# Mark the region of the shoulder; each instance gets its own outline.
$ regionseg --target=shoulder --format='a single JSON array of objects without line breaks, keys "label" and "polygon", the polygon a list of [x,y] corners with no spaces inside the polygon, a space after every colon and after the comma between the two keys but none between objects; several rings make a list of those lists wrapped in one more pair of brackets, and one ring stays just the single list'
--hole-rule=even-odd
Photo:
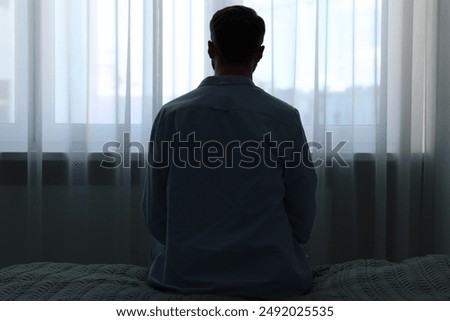
[{"label": "shoulder", "polygon": [[299,123],[300,121],[300,115],[298,109],[284,101],[266,92],[262,89],[256,86],[255,89],[258,93],[257,94],[259,97],[258,101],[262,111],[272,118],[286,124]]},{"label": "shoulder", "polygon": [[263,97],[263,99],[266,99],[273,107],[278,109],[278,111],[284,112],[292,115],[294,114],[298,114],[298,110],[296,108],[282,100],[266,92],[262,89],[258,87],[256,87],[259,91],[260,93]]},{"label": "shoulder", "polygon": [[198,88],[191,91],[172,100],[163,105],[160,111],[160,117],[163,119],[172,116],[178,111],[181,109],[185,108],[192,105],[193,101],[194,101],[198,98],[199,94],[199,88]]}]

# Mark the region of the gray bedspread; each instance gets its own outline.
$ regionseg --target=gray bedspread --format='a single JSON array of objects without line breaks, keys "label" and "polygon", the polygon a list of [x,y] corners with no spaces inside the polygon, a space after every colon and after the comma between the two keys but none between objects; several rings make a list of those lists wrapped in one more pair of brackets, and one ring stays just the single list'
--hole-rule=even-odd
[{"label": "gray bedspread", "polygon": [[[240,300],[236,298],[208,295],[195,295],[185,296],[157,291],[149,287],[146,282],[148,268],[123,264],[91,264],[87,265],[64,263],[41,262],[16,265],[0,269],[0,300]],[[410,258],[400,263],[395,263],[382,260],[356,260],[334,265],[320,266],[314,269],[313,289],[308,294],[290,298],[294,300],[450,300],[450,257],[443,255],[430,255],[423,257]]]}]

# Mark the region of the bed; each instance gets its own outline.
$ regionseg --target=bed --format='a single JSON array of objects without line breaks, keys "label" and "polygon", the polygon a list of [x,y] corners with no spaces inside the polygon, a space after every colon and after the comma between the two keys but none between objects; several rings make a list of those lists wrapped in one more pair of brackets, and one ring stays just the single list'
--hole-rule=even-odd
[{"label": "bed", "polygon": [[[240,298],[209,295],[192,295],[186,296],[161,292],[149,287],[146,282],[148,268],[139,266],[123,264],[90,264],[86,265],[69,263],[38,262],[0,268],[0,300],[191,300],[240,300]],[[314,269],[313,288],[308,294],[292,297],[291,300],[450,300],[450,255],[429,255],[407,259],[399,263],[390,262],[385,260],[361,259],[338,264],[318,266]]]}]

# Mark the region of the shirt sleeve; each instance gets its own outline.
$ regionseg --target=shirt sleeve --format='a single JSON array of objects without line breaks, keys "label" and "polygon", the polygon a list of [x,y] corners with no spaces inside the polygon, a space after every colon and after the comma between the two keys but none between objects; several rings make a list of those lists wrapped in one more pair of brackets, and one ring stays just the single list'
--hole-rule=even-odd
[{"label": "shirt sleeve", "polygon": [[142,203],[142,209],[145,220],[152,236],[158,240],[161,244],[165,244],[166,240],[167,212],[167,200],[166,189],[169,170],[169,161],[170,153],[168,135],[167,122],[163,119],[164,113],[163,109],[158,114],[153,125],[150,138],[148,156],[148,163]]},{"label": "shirt sleeve", "polygon": [[285,191],[285,197],[284,201],[289,220],[293,230],[294,237],[298,243],[303,244],[309,240],[314,222],[316,206],[316,197],[317,177],[315,169],[311,160],[309,149],[298,111],[296,109],[296,126],[292,151],[285,163],[284,173]]}]

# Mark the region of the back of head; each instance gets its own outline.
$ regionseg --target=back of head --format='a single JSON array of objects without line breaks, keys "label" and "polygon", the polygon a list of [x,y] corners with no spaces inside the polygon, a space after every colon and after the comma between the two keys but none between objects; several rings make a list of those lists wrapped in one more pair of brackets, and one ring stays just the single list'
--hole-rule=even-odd
[{"label": "back of head", "polygon": [[210,22],[211,39],[215,46],[224,63],[231,64],[247,64],[252,58],[252,57],[263,42],[265,31],[265,25],[264,21],[253,9],[242,6],[230,6],[217,11],[212,18]]}]

